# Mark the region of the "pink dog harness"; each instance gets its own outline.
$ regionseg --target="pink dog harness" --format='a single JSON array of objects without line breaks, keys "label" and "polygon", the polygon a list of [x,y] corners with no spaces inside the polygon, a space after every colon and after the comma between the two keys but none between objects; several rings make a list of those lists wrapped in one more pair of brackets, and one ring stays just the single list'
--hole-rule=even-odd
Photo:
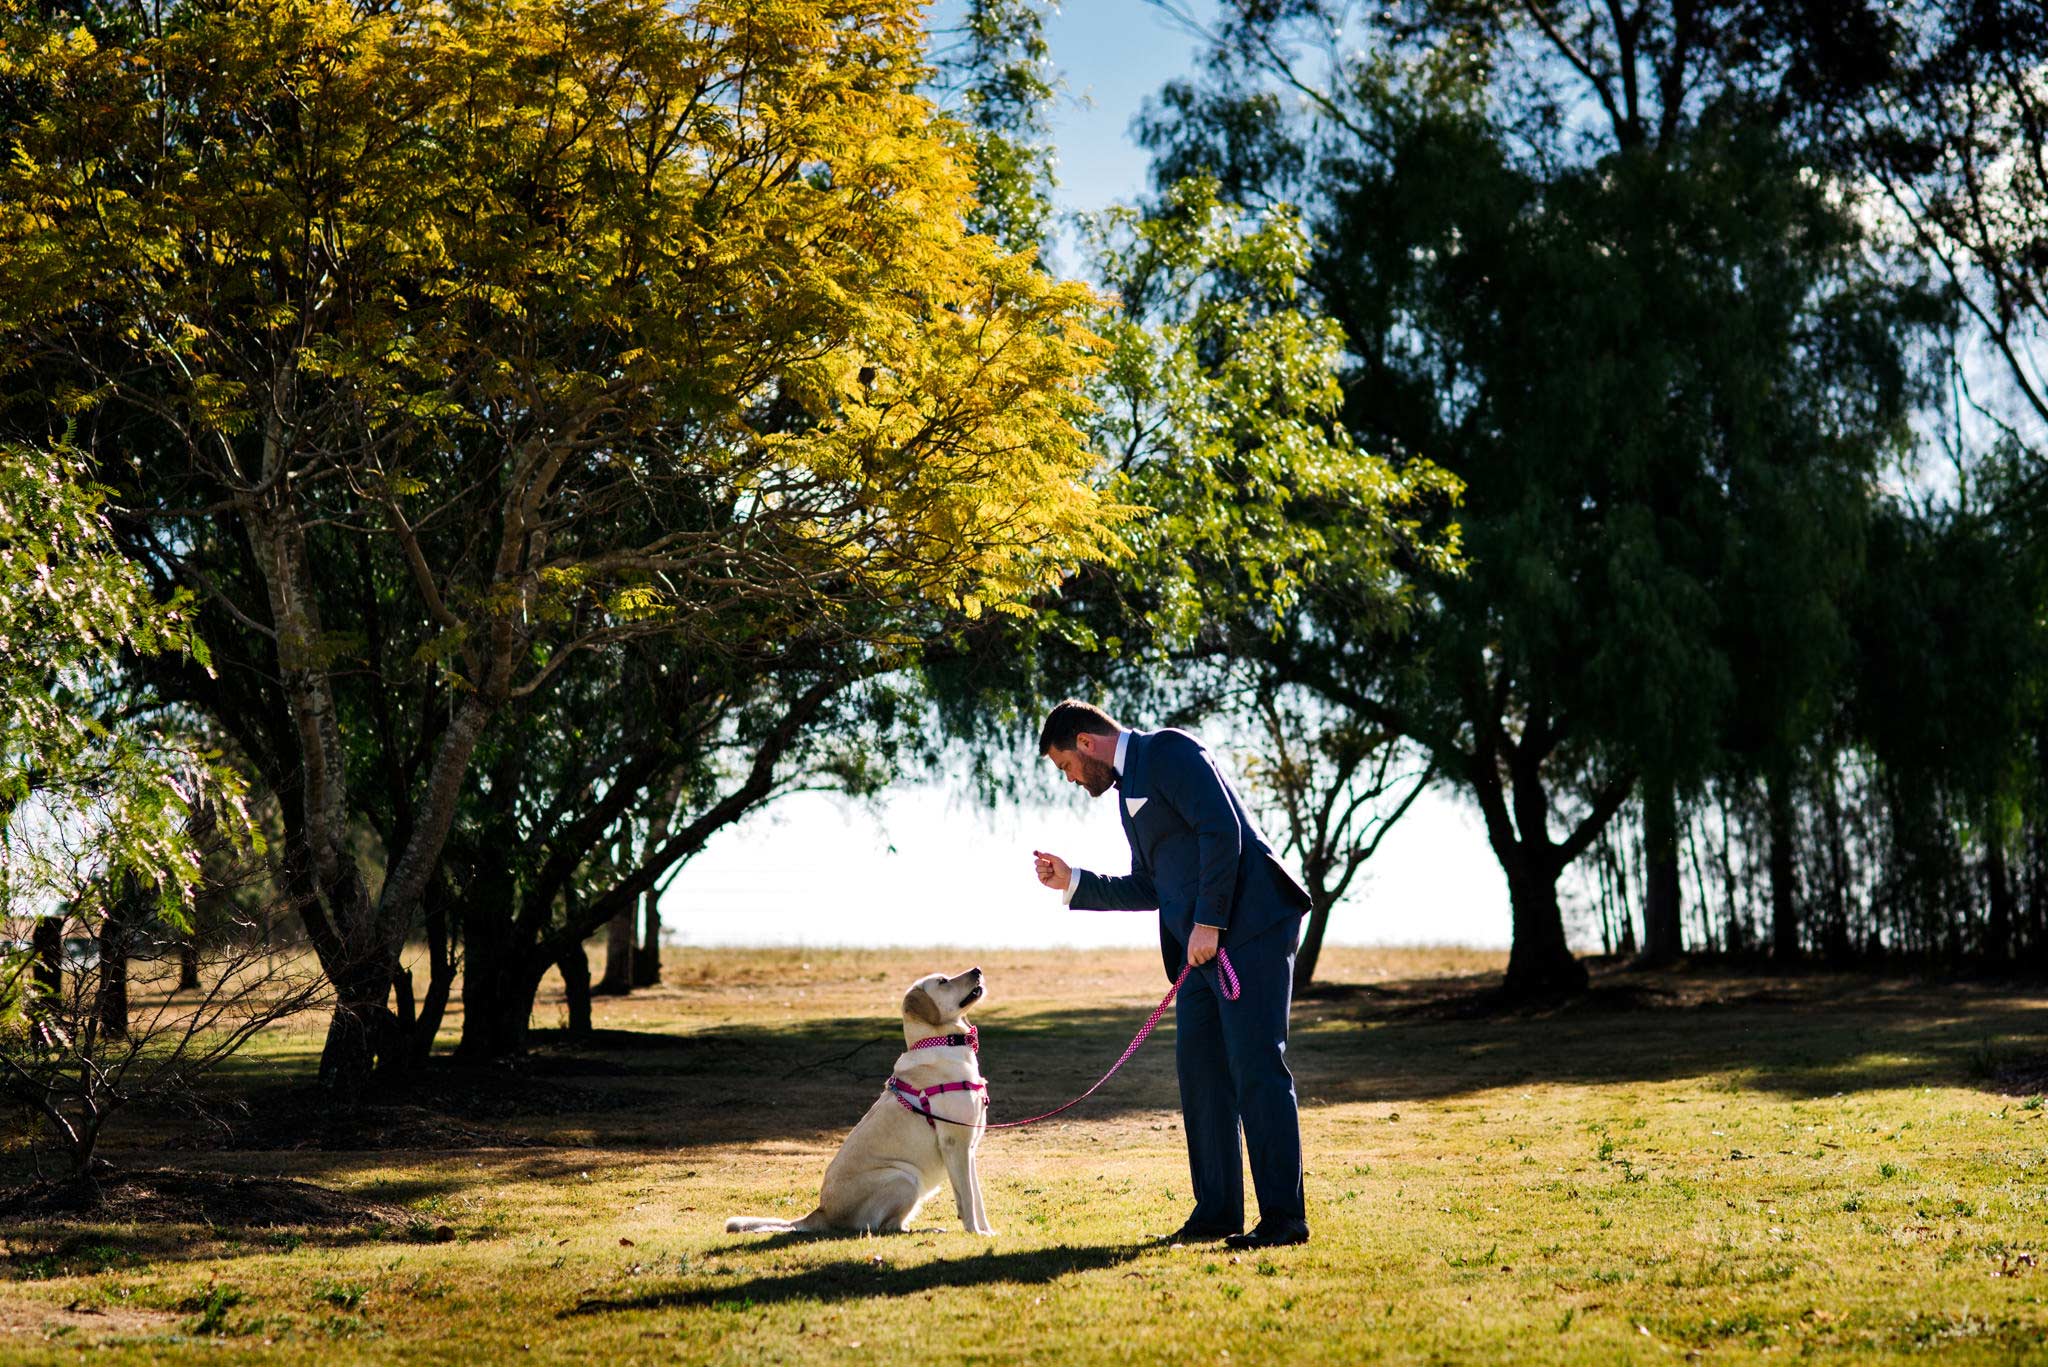
[{"label": "pink dog harness", "polygon": [[[1085,1093],[1049,1111],[1028,1118],[986,1125],[989,1130],[1024,1127],[1060,1114],[1096,1093],[1139,1049],[1156,1026],[1195,966],[1184,963],[1181,973],[1116,1062]],[[965,1126],[974,1124],[932,1114],[929,1097],[952,1091],[980,1090],[984,1113],[988,1106],[985,1083],[958,1081],[921,1089],[906,1084],[892,1074],[885,1082],[885,1091],[894,1094],[900,1105],[914,1114],[922,1114],[935,1133],[938,1120]],[[1224,999],[1235,1002],[1241,995],[1241,985],[1227,951],[1219,948],[1216,958]],[[911,1049],[965,1044],[978,1054],[978,1030],[970,1023],[967,1034],[925,1037],[911,1045]],[[918,1096],[921,1105],[913,1105],[908,1096]]]},{"label": "pink dog harness", "polygon": [[[988,1105],[985,1082],[955,1081],[920,1089],[905,1082],[892,1074],[885,1082],[885,1087],[907,1111],[923,1115],[931,1129],[936,1132],[938,1120],[946,1117],[934,1117],[929,1098],[953,1091],[979,1091],[984,1112]],[[978,1029],[970,1023],[966,1033],[926,1037],[909,1045],[910,1050],[963,1045],[978,1054]],[[918,1104],[912,1105],[911,1096],[918,1097]]]}]

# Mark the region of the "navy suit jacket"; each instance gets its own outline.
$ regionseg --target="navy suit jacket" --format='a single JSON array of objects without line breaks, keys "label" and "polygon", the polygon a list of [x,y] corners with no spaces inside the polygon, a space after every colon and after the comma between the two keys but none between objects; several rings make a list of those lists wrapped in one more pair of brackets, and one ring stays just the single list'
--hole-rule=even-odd
[{"label": "navy suit jacket", "polygon": [[1218,927],[1222,946],[1244,941],[1278,923],[1298,919],[1310,906],[1309,894],[1275,854],[1201,743],[1182,731],[1131,732],[1116,803],[1132,854],[1132,872],[1118,877],[1082,870],[1070,905],[1081,910],[1159,910],[1162,956],[1169,979],[1177,977],[1184,961],[1186,943],[1196,923]]}]

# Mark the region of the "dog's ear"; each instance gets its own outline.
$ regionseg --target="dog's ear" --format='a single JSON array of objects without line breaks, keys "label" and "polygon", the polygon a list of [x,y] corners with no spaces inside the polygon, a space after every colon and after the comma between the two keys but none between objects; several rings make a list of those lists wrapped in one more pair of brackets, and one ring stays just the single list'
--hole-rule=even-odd
[{"label": "dog's ear", "polygon": [[942,1024],[944,1019],[935,1000],[922,985],[912,986],[904,999],[903,1006],[904,1014],[934,1026]]}]

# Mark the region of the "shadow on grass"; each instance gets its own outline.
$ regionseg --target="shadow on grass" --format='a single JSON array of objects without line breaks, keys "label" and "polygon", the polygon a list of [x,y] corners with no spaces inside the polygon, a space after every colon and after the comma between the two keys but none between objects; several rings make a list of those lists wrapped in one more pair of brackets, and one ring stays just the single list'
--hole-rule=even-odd
[{"label": "shadow on grass", "polygon": [[2048,1055],[2048,1023],[2039,983],[1956,982],[1859,973],[1747,974],[1722,967],[1647,971],[1611,964],[1596,966],[1589,993],[1550,1003],[1510,1005],[1501,1001],[1496,978],[1482,977],[1385,984],[1337,1004],[1309,1003],[1296,1012],[1296,1026],[1316,1033],[1296,1043],[1297,1077],[1305,1104],[1438,1099],[1531,1083],[1598,1085],[1694,1080],[1707,1089],[1814,1096],[1931,1086],[2000,1088],[2024,1061]]},{"label": "shadow on grass", "polygon": [[[705,1307],[738,1310],[791,1301],[832,1301],[899,1297],[936,1289],[1006,1284],[1043,1284],[1073,1273],[1108,1269],[1136,1259],[1150,1245],[1134,1244],[1094,1247],[1061,1247],[1004,1253],[991,1250],[958,1259],[938,1259],[908,1267],[896,1267],[867,1255],[793,1273],[721,1281],[718,1285],[648,1293],[629,1297],[586,1300],[560,1313],[562,1318],[619,1312]],[[871,1241],[862,1241],[863,1250],[877,1246]]]},{"label": "shadow on grass", "polygon": [[447,1242],[430,1226],[416,1230],[397,1225],[378,1224],[338,1228],[214,1226],[182,1222],[165,1224],[103,1223],[91,1218],[67,1221],[9,1221],[7,1247],[0,1255],[0,1283],[95,1275],[116,1271],[142,1272],[167,1265],[201,1263],[216,1270],[228,1269],[241,1257],[294,1253],[302,1248],[330,1251],[372,1245],[399,1249]]},{"label": "shadow on grass", "polygon": [[[1763,974],[1718,967],[1649,971],[1597,963],[1589,994],[1543,1005],[1505,1005],[1495,975],[1331,985],[1297,1003],[1289,1054],[1303,1106],[1437,1101],[1535,1083],[1605,1085],[1693,1080],[1703,1089],[1813,1096],[1925,1086],[1972,1086],[2024,1096],[2048,1088],[2048,1017],[2039,983],[1954,982],[1860,973]],[[830,1149],[874,1103],[901,1041],[893,1022],[879,1014],[585,1038],[540,1031],[528,1057],[481,1071],[438,1065],[391,1101],[381,1120],[331,1143],[349,1154],[301,1150],[312,1119],[274,1091],[253,1098],[276,1132],[249,1147],[291,1148],[290,1169],[315,1173],[397,1150],[504,1148],[493,1168],[539,1174],[574,1159],[564,1149],[659,1155],[772,1140]],[[1081,1093],[1111,1065],[1144,1018],[1143,1004],[1123,1003],[1012,1015],[999,1007],[977,1018],[994,1122],[1043,1112]],[[1023,1143],[1068,1125],[1171,1117],[1178,1109],[1170,1013],[1158,1035],[1103,1091],[1046,1128],[1004,1132],[993,1144]]]},{"label": "shadow on grass", "polygon": [[[2023,1095],[2048,1087],[2048,1020],[2038,983],[1955,982],[1858,973],[1750,974],[1721,968],[1646,971],[1600,964],[1589,994],[1548,1004],[1508,1005],[1499,998],[1497,975],[1346,986],[1309,997],[1295,1007],[1289,1056],[1303,1105],[1428,1102],[1536,1083],[1599,1085],[1696,1080],[1702,1088],[1812,1096],[1931,1086],[1971,1086]],[[677,1076],[689,1079],[673,1140],[686,1146],[780,1139],[833,1142],[871,1103],[895,1047],[861,1047],[876,1036],[873,1021],[816,1018],[781,1026],[727,1026],[699,1035],[700,1047],[670,1060]],[[1086,1008],[1008,1017],[998,1011],[980,1019],[983,1069],[991,1082],[992,1121],[1032,1114],[1078,1095],[1109,1066],[1144,1016],[1137,1008]],[[1170,1015],[1155,1040],[1104,1091],[1061,1119],[1079,1124],[1177,1111]]]}]

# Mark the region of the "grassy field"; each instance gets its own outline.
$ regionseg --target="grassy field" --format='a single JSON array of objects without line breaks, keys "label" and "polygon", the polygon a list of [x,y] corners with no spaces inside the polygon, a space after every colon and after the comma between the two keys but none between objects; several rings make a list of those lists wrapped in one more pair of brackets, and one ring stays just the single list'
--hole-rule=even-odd
[{"label": "grassy field", "polygon": [[[802,1214],[838,1139],[872,1100],[900,1041],[890,1016],[903,984],[923,971],[965,967],[957,952],[691,952],[657,991],[598,1005],[599,1038],[575,1045],[549,1030],[526,1063],[476,1074],[440,1069],[431,1092],[347,1121],[317,1115],[289,1080],[317,1055],[317,1024],[273,1032],[231,1079],[257,1104],[231,1145],[171,1118],[115,1131],[118,1164],[300,1179],[342,1192],[379,1216],[355,1227],[253,1228],[214,1213],[206,1223],[0,1225],[0,1362],[868,1363],[1667,1362],[1752,1359],[2048,1361],[2048,1188],[2043,1185],[2048,991],[1851,976],[1597,973],[1595,994],[1569,1009],[1505,1016],[1480,1009],[1492,959],[1474,954],[1340,950],[1325,955],[1331,986],[1297,1004],[1292,1052],[1303,1108],[1312,1244],[1255,1256],[1147,1244],[1186,1215],[1188,1189],[1172,1079],[1171,1022],[1105,1093],[1048,1125],[988,1137],[983,1161],[994,1239],[961,1234],[943,1193],[908,1236],[814,1240],[722,1234],[729,1213]],[[981,956],[993,998],[978,1016],[996,1120],[1030,1113],[1078,1092],[1112,1060],[1164,987],[1154,955],[1007,952]]]}]

